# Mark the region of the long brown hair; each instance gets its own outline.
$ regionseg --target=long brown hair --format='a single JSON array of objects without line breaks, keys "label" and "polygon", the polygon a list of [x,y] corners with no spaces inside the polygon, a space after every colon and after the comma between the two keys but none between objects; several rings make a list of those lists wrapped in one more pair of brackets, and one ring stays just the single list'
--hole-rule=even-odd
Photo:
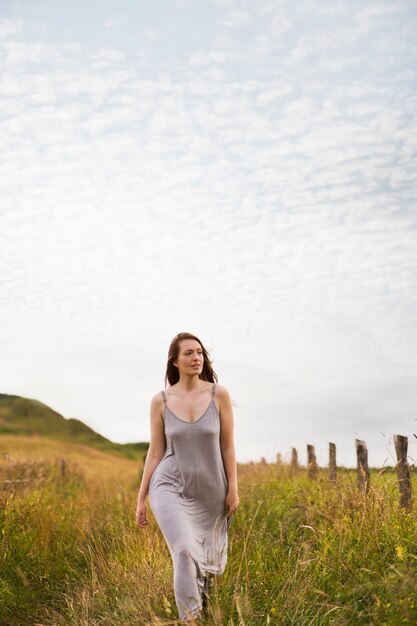
[{"label": "long brown hair", "polygon": [[214,383],[218,381],[217,375],[214,371],[212,365],[212,361],[208,352],[198,337],[190,333],[182,332],[175,336],[169,347],[165,378],[165,388],[169,382],[170,387],[179,381],[179,373],[178,368],[174,366],[174,362],[178,357],[181,341],[189,339],[197,341],[200,345],[202,349],[204,359],[203,368],[199,378],[202,380]]}]

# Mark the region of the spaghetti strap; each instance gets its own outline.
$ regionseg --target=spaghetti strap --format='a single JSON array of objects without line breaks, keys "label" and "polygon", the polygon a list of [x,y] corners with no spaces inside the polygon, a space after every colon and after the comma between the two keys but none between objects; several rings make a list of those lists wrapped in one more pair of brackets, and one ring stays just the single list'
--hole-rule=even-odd
[{"label": "spaghetti strap", "polygon": [[165,391],[161,391],[161,394],[165,404],[166,406],[166,396]]},{"label": "spaghetti strap", "polygon": [[214,398],[216,383],[213,383],[212,388],[212,399],[214,399]]}]

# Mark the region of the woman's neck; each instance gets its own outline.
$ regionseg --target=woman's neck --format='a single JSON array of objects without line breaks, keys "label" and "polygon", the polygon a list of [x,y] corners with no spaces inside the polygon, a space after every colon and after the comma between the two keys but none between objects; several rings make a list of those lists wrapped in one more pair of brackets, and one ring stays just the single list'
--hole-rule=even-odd
[{"label": "woman's neck", "polygon": [[197,391],[201,389],[201,387],[206,386],[206,382],[201,380],[198,375],[192,376],[188,376],[180,375],[180,379],[175,386],[176,391],[186,393],[191,393]]}]

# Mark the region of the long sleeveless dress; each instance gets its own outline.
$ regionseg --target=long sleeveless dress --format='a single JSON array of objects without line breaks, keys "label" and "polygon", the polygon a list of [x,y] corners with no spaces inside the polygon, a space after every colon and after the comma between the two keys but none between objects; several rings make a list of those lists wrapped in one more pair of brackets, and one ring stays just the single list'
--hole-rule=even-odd
[{"label": "long sleeveless dress", "polygon": [[226,518],[225,505],[228,483],[220,449],[220,417],[214,400],[215,388],[213,383],[211,402],[201,417],[193,422],[180,419],[167,406],[165,392],[161,392],[165,403],[164,426],[166,441],[165,453],[152,475],[149,487],[149,498],[150,506],[167,544],[173,561],[174,577],[174,592],[180,620],[197,616],[201,609],[205,579],[208,574],[223,574],[226,565],[228,537],[227,532],[231,518]]}]

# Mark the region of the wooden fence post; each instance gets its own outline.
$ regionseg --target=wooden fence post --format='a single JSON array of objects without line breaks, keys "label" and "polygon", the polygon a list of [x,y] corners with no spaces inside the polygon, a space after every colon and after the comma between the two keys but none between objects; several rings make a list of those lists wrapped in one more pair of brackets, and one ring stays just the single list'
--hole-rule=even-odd
[{"label": "wooden fence post", "polygon": [[297,451],[293,446],[292,450],[291,459],[291,469],[293,470],[297,470],[298,468],[298,456]]},{"label": "wooden fence post", "polygon": [[358,480],[358,486],[360,490],[365,490],[365,494],[369,492],[370,484],[370,474],[368,464],[368,453],[366,443],[362,440],[356,439],[357,466]]},{"label": "wooden fence post", "polygon": [[329,442],[329,478],[331,482],[335,482],[336,480],[337,467],[336,464],[336,447],[334,443]]},{"label": "wooden fence post", "polygon": [[408,437],[400,435],[394,435],[394,442],[397,458],[397,464],[398,482],[400,494],[400,507],[410,510],[412,506],[412,487],[411,485],[409,468],[407,460]]},{"label": "wooden fence post", "polygon": [[313,445],[307,444],[308,467],[308,476],[311,480],[312,479],[316,478],[317,474],[317,465],[315,453]]}]

